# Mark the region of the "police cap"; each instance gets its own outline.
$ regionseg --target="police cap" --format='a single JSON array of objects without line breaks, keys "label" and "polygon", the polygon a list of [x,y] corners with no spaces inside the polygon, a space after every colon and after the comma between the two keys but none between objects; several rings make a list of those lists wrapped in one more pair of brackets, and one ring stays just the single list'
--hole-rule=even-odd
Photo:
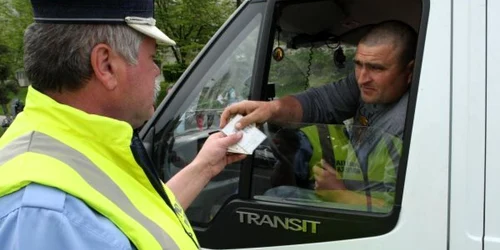
[{"label": "police cap", "polygon": [[81,24],[126,24],[132,28],[144,34],[157,40],[157,42],[169,45],[175,45],[175,42],[166,35],[155,26],[156,21],[153,17],[154,13],[154,4],[153,0],[31,0],[33,8],[35,22],[42,23]]}]

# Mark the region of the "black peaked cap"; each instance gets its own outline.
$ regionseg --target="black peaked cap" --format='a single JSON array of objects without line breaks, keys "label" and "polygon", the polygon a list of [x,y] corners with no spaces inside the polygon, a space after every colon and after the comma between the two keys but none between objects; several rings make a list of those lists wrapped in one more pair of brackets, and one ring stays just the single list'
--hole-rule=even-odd
[{"label": "black peaked cap", "polygon": [[34,12],[34,18],[36,22],[45,23],[125,23],[125,17],[129,16],[147,18],[152,18],[154,13],[154,5],[153,0],[31,0]]}]

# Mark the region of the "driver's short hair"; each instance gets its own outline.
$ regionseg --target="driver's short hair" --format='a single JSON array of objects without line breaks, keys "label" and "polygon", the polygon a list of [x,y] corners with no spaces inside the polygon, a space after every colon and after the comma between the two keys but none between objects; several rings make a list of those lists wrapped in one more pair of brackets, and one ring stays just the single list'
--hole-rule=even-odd
[{"label": "driver's short hair", "polygon": [[409,25],[401,21],[395,20],[391,20],[387,21],[384,21],[373,26],[364,37],[360,40],[359,44],[363,44],[365,45],[372,46],[391,43],[394,47],[400,51],[400,62],[402,66],[406,66],[410,61],[414,59],[416,51],[417,38],[418,36],[416,31]]}]

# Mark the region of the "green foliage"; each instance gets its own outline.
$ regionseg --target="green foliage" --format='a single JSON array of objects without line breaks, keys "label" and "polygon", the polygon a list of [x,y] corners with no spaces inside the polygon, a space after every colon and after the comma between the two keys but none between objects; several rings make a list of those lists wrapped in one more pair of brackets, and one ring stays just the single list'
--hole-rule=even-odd
[{"label": "green foliage", "polygon": [[[166,32],[169,37],[176,41],[179,50],[173,50],[177,63],[188,65],[201,49],[235,9],[234,1],[229,0],[157,0],[155,3],[155,16],[157,20],[157,26],[162,30]],[[158,52],[165,55],[170,48],[160,47]]]},{"label": "green foliage", "polygon": [[[31,5],[29,0],[14,0],[10,1],[0,1],[0,26],[2,27],[0,30],[0,105],[4,105],[2,109],[6,109],[6,106],[13,97],[16,97],[19,90],[17,82],[15,79],[15,72],[23,67],[23,37],[24,31],[29,24],[33,22],[33,17]],[[18,96],[22,100],[24,100],[25,96]]]},{"label": "green foliage", "polygon": [[[33,22],[33,16],[31,6],[29,0],[14,0],[6,2],[4,0],[0,5],[0,24],[2,28],[0,30],[0,48],[0,67],[9,67],[9,78],[13,78],[13,74],[17,69],[22,68],[23,44],[23,37],[24,31],[29,24]],[[1,81],[6,79],[0,79]]]},{"label": "green foliage", "polygon": [[1,91],[0,98],[0,105],[7,104],[9,103],[12,93],[14,95],[18,93],[19,88],[16,82],[12,81],[6,81],[4,82],[0,82],[0,93]]},{"label": "green foliage", "polygon": [[157,97],[156,101],[156,105],[159,105],[161,101],[165,98],[168,89],[171,84],[163,81],[163,82],[160,83],[160,91]]},{"label": "green foliage", "polygon": [[[14,102],[15,97],[16,98],[20,100],[26,100],[27,88],[18,88],[16,83],[11,81],[7,82],[10,84],[15,84],[15,87],[16,85],[15,91],[11,91],[8,96],[9,101],[4,104],[1,105],[0,110],[0,115],[6,115],[4,116],[13,115],[9,113],[12,111],[11,110],[11,106]],[[0,127],[0,138],[6,130],[6,128],[4,128]]]},{"label": "green foliage", "polygon": [[163,75],[165,79],[165,81],[170,82],[175,82],[182,74],[186,68],[187,66],[183,64],[176,63],[174,64],[167,64],[162,67]]},{"label": "green foliage", "polygon": [[0,81],[3,81],[7,80],[12,70],[11,71],[11,67],[9,63],[10,49],[7,45],[3,44],[0,44]]}]

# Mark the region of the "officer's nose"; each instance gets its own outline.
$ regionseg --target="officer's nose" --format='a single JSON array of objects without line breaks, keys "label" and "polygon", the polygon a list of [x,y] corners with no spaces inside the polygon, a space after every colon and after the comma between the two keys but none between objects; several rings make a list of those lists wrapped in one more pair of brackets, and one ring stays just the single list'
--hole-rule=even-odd
[{"label": "officer's nose", "polygon": [[155,73],[155,77],[158,77],[161,73],[160,69],[158,64],[155,63],[154,69]]}]

